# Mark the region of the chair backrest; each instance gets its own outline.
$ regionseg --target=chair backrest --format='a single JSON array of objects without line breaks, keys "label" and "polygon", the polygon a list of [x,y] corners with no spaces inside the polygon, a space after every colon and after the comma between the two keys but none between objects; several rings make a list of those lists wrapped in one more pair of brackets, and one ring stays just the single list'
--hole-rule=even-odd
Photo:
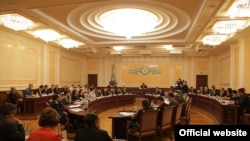
[{"label": "chair backrest", "polygon": [[189,115],[192,101],[192,98],[190,98],[186,103],[186,114],[184,115]]},{"label": "chair backrest", "polygon": [[190,98],[187,94],[184,99],[185,99],[185,102],[187,102]]},{"label": "chair backrest", "polygon": [[175,124],[179,124],[181,121],[181,114],[184,103],[181,103],[183,104],[179,104],[176,108],[178,108],[176,110],[175,123]]},{"label": "chair backrest", "polygon": [[163,126],[171,125],[172,121],[172,116],[174,112],[175,106],[168,106],[170,107],[165,107],[163,111],[161,125],[163,129],[165,127]]},{"label": "chair backrest", "polygon": [[159,110],[146,110],[144,111],[143,111],[140,122],[139,133],[141,134],[142,132],[155,131],[156,131],[157,121],[158,114]]}]

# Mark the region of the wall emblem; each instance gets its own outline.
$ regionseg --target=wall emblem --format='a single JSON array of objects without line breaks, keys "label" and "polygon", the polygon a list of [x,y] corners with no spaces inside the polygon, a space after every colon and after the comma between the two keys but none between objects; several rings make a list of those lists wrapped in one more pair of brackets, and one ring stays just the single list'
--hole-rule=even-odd
[{"label": "wall emblem", "polygon": [[140,74],[146,75],[150,73],[153,74],[161,74],[162,72],[162,70],[158,70],[155,68],[143,67],[141,68],[137,68],[130,70],[128,70],[128,73],[131,74],[137,74],[142,73]]}]

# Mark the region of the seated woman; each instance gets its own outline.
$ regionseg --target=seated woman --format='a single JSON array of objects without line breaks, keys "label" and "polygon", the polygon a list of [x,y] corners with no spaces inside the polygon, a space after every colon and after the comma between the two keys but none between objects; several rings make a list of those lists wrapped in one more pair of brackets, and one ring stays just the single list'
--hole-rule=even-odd
[{"label": "seated woman", "polygon": [[143,99],[141,103],[142,105],[142,109],[139,110],[135,115],[131,117],[131,122],[133,123],[129,125],[129,132],[134,132],[138,131],[139,127],[138,129],[138,123],[139,125],[140,121],[143,111],[148,110],[154,110],[150,105],[148,99]]},{"label": "seated woman", "polygon": [[85,118],[86,128],[85,128],[78,130],[75,137],[75,141],[107,141],[112,141],[111,137],[108,135],[107,131],[103,130],[100,129],[100,121],[99,117],[96,114],[90,113],[85,116]]},{"label": "seated woman", "polygon": [[40,129],[31,131],[31,132],[29,136],[28,141],[60,141],[62,140],[61,136],[57,133],[53,131],[53,128],[57,126],[59,122],[60,115],[54,109],[50,107],[46,107],[48,108],[43,109],[41,113],[40,117],[38,121],[39,126],[41,127]]}]

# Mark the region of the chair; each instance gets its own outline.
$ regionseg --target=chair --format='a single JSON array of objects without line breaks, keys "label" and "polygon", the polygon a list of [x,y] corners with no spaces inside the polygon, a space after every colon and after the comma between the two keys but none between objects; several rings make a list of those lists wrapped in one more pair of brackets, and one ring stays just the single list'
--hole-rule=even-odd
[{"label": "chair", "polygon": [[47,107],[51,107],[51,104],[53,100],[51,99],[45,102],[45,103]]},{"label": "chair", "polygon": [[[132,132],[127,131],[127,140],[129,136],[133,136],[138,138],[139,140],[140,141],[141,141],[143,137],[145,137],[153,135],[155,136],[155,140],[157,140],[157,129],[156,131],[157,123],[157,119],[159,110],[145,110],[147,111],[143,111],[140,121],[139,126],[139,131],[131,133]],[[132,123],[129,121],[126,123],[128,124],[127,127],[129,127],[130,126],[128,125]]]},{"label": "chair", "polygon": [[175,107],[175,109],[174,113],[172,117],[172,124],[173,128],[171,129],[174,129],[175,125],[177,125],[181,123],[181,115],[182,109],[185,103],[180,103],[182,104],[177,104],[179,105]]},{"label": "chair", "polygon": [[172,132],[171,134],[172,128],[172,116],[174,112],[175,106],[168,106],[170,107],[165,107],[163,111],[161,125],[159,125],[157,126],[157,130],[160,134],[161,141],[163,138],[163,131],[168,130],[170,131],[170,137],[171,141],[172,141]]},{"label": "chair", "polygon": [[190,122],[190,111],[192,100],[192,98],[191,98],[184,104],[186,104],[185,115],[181,117],[181,122],[184,122],[187,126]]},{"label": "chair", "polygon": [[244,121],[249,122],[250,120],[250,108],[245,108],[243,111],[242,117],[242,121]]},{"label": "chair", "polygon": [[185,102],[189,101],[190,97],[191,96],[186,95],[184,98]]}]

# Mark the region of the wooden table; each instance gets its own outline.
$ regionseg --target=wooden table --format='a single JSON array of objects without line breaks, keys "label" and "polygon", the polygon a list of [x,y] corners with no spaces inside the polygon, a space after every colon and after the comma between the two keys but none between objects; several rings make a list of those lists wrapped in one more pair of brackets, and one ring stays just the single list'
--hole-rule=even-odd
[{"label": "wooden table", "polygon": [[42,95],[41,97],[37,96],[33,95],[35,96],[28,96],[30,97],[26,96],[23,100],[24,106],[24,114],[38,114],[40,111],[46,107],[47,107],[46,102],[50,100],[50,98],[51,100],[53,95]]},{"label": "wooden table", "polygon": [[218,120],[219,124],[226,125],[235,125],[237,124],[238,114],[238,110],[239,106],[238,105],[230,104],[226,105],[217,100],[220,98],[218,97],[213,97],[204,96],[189,94],[188,97],[189,95],[192,99],[192,106],[197,107],[209,113],[213,116]]},{"label": "wooden table", "polygon": [[112,138],[124,139],[128,138],[126,137],[127,133],[127,120],[130,120],[131,118],[131,116],[126,116],[122,115],[118,112],[116,113],[115,113],[109,116],[110,117],[107,117],[112,119]]},{"label": "wooden table", "polygon": [[109,109],[115,108],[121,106],[133,104],[135,103],[135,95],[131,94],[127,94],[129,95],[122,95],[110,96],[106,96],[102,98],[99,98],[90,102],[89,101],[88,108],[91,111],[96,111],[94,112],[99,113]]}]

